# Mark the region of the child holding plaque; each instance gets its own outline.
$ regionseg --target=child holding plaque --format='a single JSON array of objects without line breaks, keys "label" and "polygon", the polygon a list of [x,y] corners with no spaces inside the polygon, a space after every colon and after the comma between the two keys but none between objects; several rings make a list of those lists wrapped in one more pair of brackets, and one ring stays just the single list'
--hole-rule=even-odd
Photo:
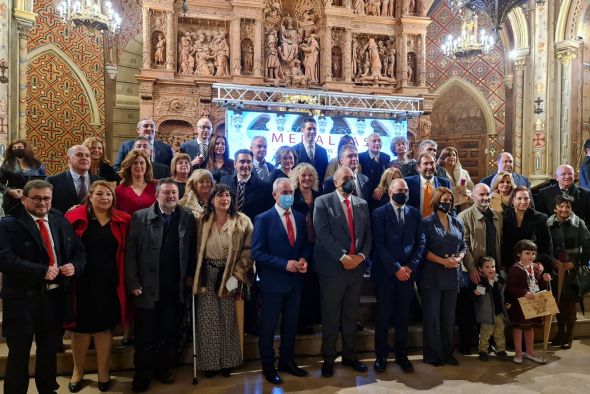
[{"label": "child holding plaque", "polygon": [[[513,328],[513,332],[515,351],[514,362],[519,364],[523,362],[523,357],[539,363],[544,363],[543,359],[535,354],[533,349],[534,333],[534,327],[543,327],[543,318],[539,317],[530,319],[525,319],[520,305],[517,299],[522,297],[533,298],[534,293],[547,289],[551,277],[548,273],[542,274],[543,267],[539,264],[534,262],[537,250],[537,245],[533,242],[529,240],[521,240],[515,246],[515,253],[520,260],[509,269],[505,294],[507,303],[511,305],[508,310],[508,314]],[[522,353],[522,339],[524,333],[526,353]]]}]

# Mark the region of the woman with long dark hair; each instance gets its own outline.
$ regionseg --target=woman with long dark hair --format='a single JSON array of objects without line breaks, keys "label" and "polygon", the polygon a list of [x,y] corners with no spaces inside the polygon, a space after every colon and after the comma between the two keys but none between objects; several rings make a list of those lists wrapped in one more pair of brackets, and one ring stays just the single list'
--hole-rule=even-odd
[{"label": "woman with long dark hair", "polygon": [[208,148],[208,159],[205,168],[211,172],[216,183],[219,183],[222,176],[232,174],[234,170],[234,161],[229,156],[229,147],[227,139],[224,135],[218,134],[214,134],[211,138]]}]

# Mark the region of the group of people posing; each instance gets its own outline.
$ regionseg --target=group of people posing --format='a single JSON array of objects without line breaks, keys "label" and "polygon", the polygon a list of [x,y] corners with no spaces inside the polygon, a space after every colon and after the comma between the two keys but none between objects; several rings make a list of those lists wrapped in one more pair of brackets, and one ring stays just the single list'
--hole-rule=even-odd
[{"label": "group of people posing", "polygon": [[[507,360],[504,327],[511,325],[517,364],[525,359],[544,362],[533,350],[534,329],[541,321],[524,317],[518,299],[545,289],[560,274],[566,278],[560,294],[551,286],[559,300],[558,333],[553,345],[570,348],[578,300],[575,272],[590,259],[590,234],[584,222],[590,214],[590,191],[574,185],[574,169],[565,163],[557,168],[555,184],[540,191],[538,202],[533,202],[527,178],[513,171],[513,158],[507,151],[498,156],[498,172],[474,185],[453,147],[444,148],[438,157],[436,141],[422,140],[416,160],[409,159],[409,142],[403,137],[394,138],[390,147],[395,159],[383,152],[380,134],[367,136],[368,151],[360,153],[352,138],[342,136],[337,158],[329,162],[326,150],[315,142],[317,130],[313,117],[302,120],[302,143],[277,149],[276,167],[266,161],[267,142],[264,137],[253,137],[250,148],[238,149],[231,160],[226,136],[212,133],[212,123],[204,117],[197,122],[196,139],[184,143],[178,152],[155,138],[156,124],[149,118],[138,122],[138,138],[122,144],[113,166],[104,156],[104,141],[94,137],[68,149],[68,171],[48,177],[25,139],[9,144],[0,171],[5,216],[0,223],[0,269],[2,273],[3,331],[9,350],[4,388],[7,393],[27,393],[28,361],[34,336],[37,350],[35,380],[39,393],[56,392],[56,354],[62,345],[63,326],[72,332],[74,367],[68,390],[78,393],[84,386],[85,361],[91,342],[96,350],[100,391],[110,390],[109,361],[115,327],[122,325],[125,343],[133,342],[135,371],[132,384],[134,392],[148,391],[152,378],[166,384],[174,383],[172,368],[194,330],[195,364],[207,377],[228,376],[243,361],[242,324],[247,335],[257,335],[264,379],[276,385],[282,382],[279,371],[301,377],[309,374],[294,361],[295,335],[309,333],[321,322],[323,376],[333,376],[339,331],[342,339],[340,364],[362,373],[369,368],[356,357],[356,340],[364,275],[370,272],[376,295],[374,371],[385,372],[391,351],[403,372],[414,371],[408,356],[408,328],[411,314],[423,318],[423,361],[436,366],[460,364],[453,354],[455,325],[459,326],[461,354],[470,354],[477,344],[480,361],[488,361],[490,353]],[[273,345],[279,319],[281,342],[277,364]],[[391,348],[387,336],[393,324],[396,344]],[[243,300],[244,322],[237,318]],[[191,323],[191,302],[196,316]]]}]

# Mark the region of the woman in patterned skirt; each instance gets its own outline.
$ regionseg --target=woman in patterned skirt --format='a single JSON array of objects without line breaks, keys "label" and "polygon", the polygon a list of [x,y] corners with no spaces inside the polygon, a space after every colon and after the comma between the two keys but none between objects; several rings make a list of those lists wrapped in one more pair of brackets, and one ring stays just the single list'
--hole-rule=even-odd
[{"label": "woman in patterned skirt", "polygon": [[251,239],[253,227],[249,217],[237,211],[228,187],[222,183],[213,187],[208,198],[206,212],[202,215],[198,215],[198,230],[197,263],[193,291],[196,296],[195,341],[197,350],[196,355],[196,364],[198,369],[203,371],[207,377],[213,377],[219,370],[224,377],[230,376],[231,369],[241,364],[243,360],[240,344],[240,334],[236,317],[235,298],[242,287],[248,285],[248,271],[252,270],[253,262],[251,256]]}]

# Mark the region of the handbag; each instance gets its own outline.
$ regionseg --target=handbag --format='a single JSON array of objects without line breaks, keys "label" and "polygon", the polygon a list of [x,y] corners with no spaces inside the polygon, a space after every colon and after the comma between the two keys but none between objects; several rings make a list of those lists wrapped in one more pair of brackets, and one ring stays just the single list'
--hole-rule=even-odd
[{"label": "handbag", "polygon": [[575,284],[577,288],[577,292],[580,297],[583,297],[585,294],[590,293],[590,268],[588,265],[584,265],[577,268],[576,273],[575,280]]}]

